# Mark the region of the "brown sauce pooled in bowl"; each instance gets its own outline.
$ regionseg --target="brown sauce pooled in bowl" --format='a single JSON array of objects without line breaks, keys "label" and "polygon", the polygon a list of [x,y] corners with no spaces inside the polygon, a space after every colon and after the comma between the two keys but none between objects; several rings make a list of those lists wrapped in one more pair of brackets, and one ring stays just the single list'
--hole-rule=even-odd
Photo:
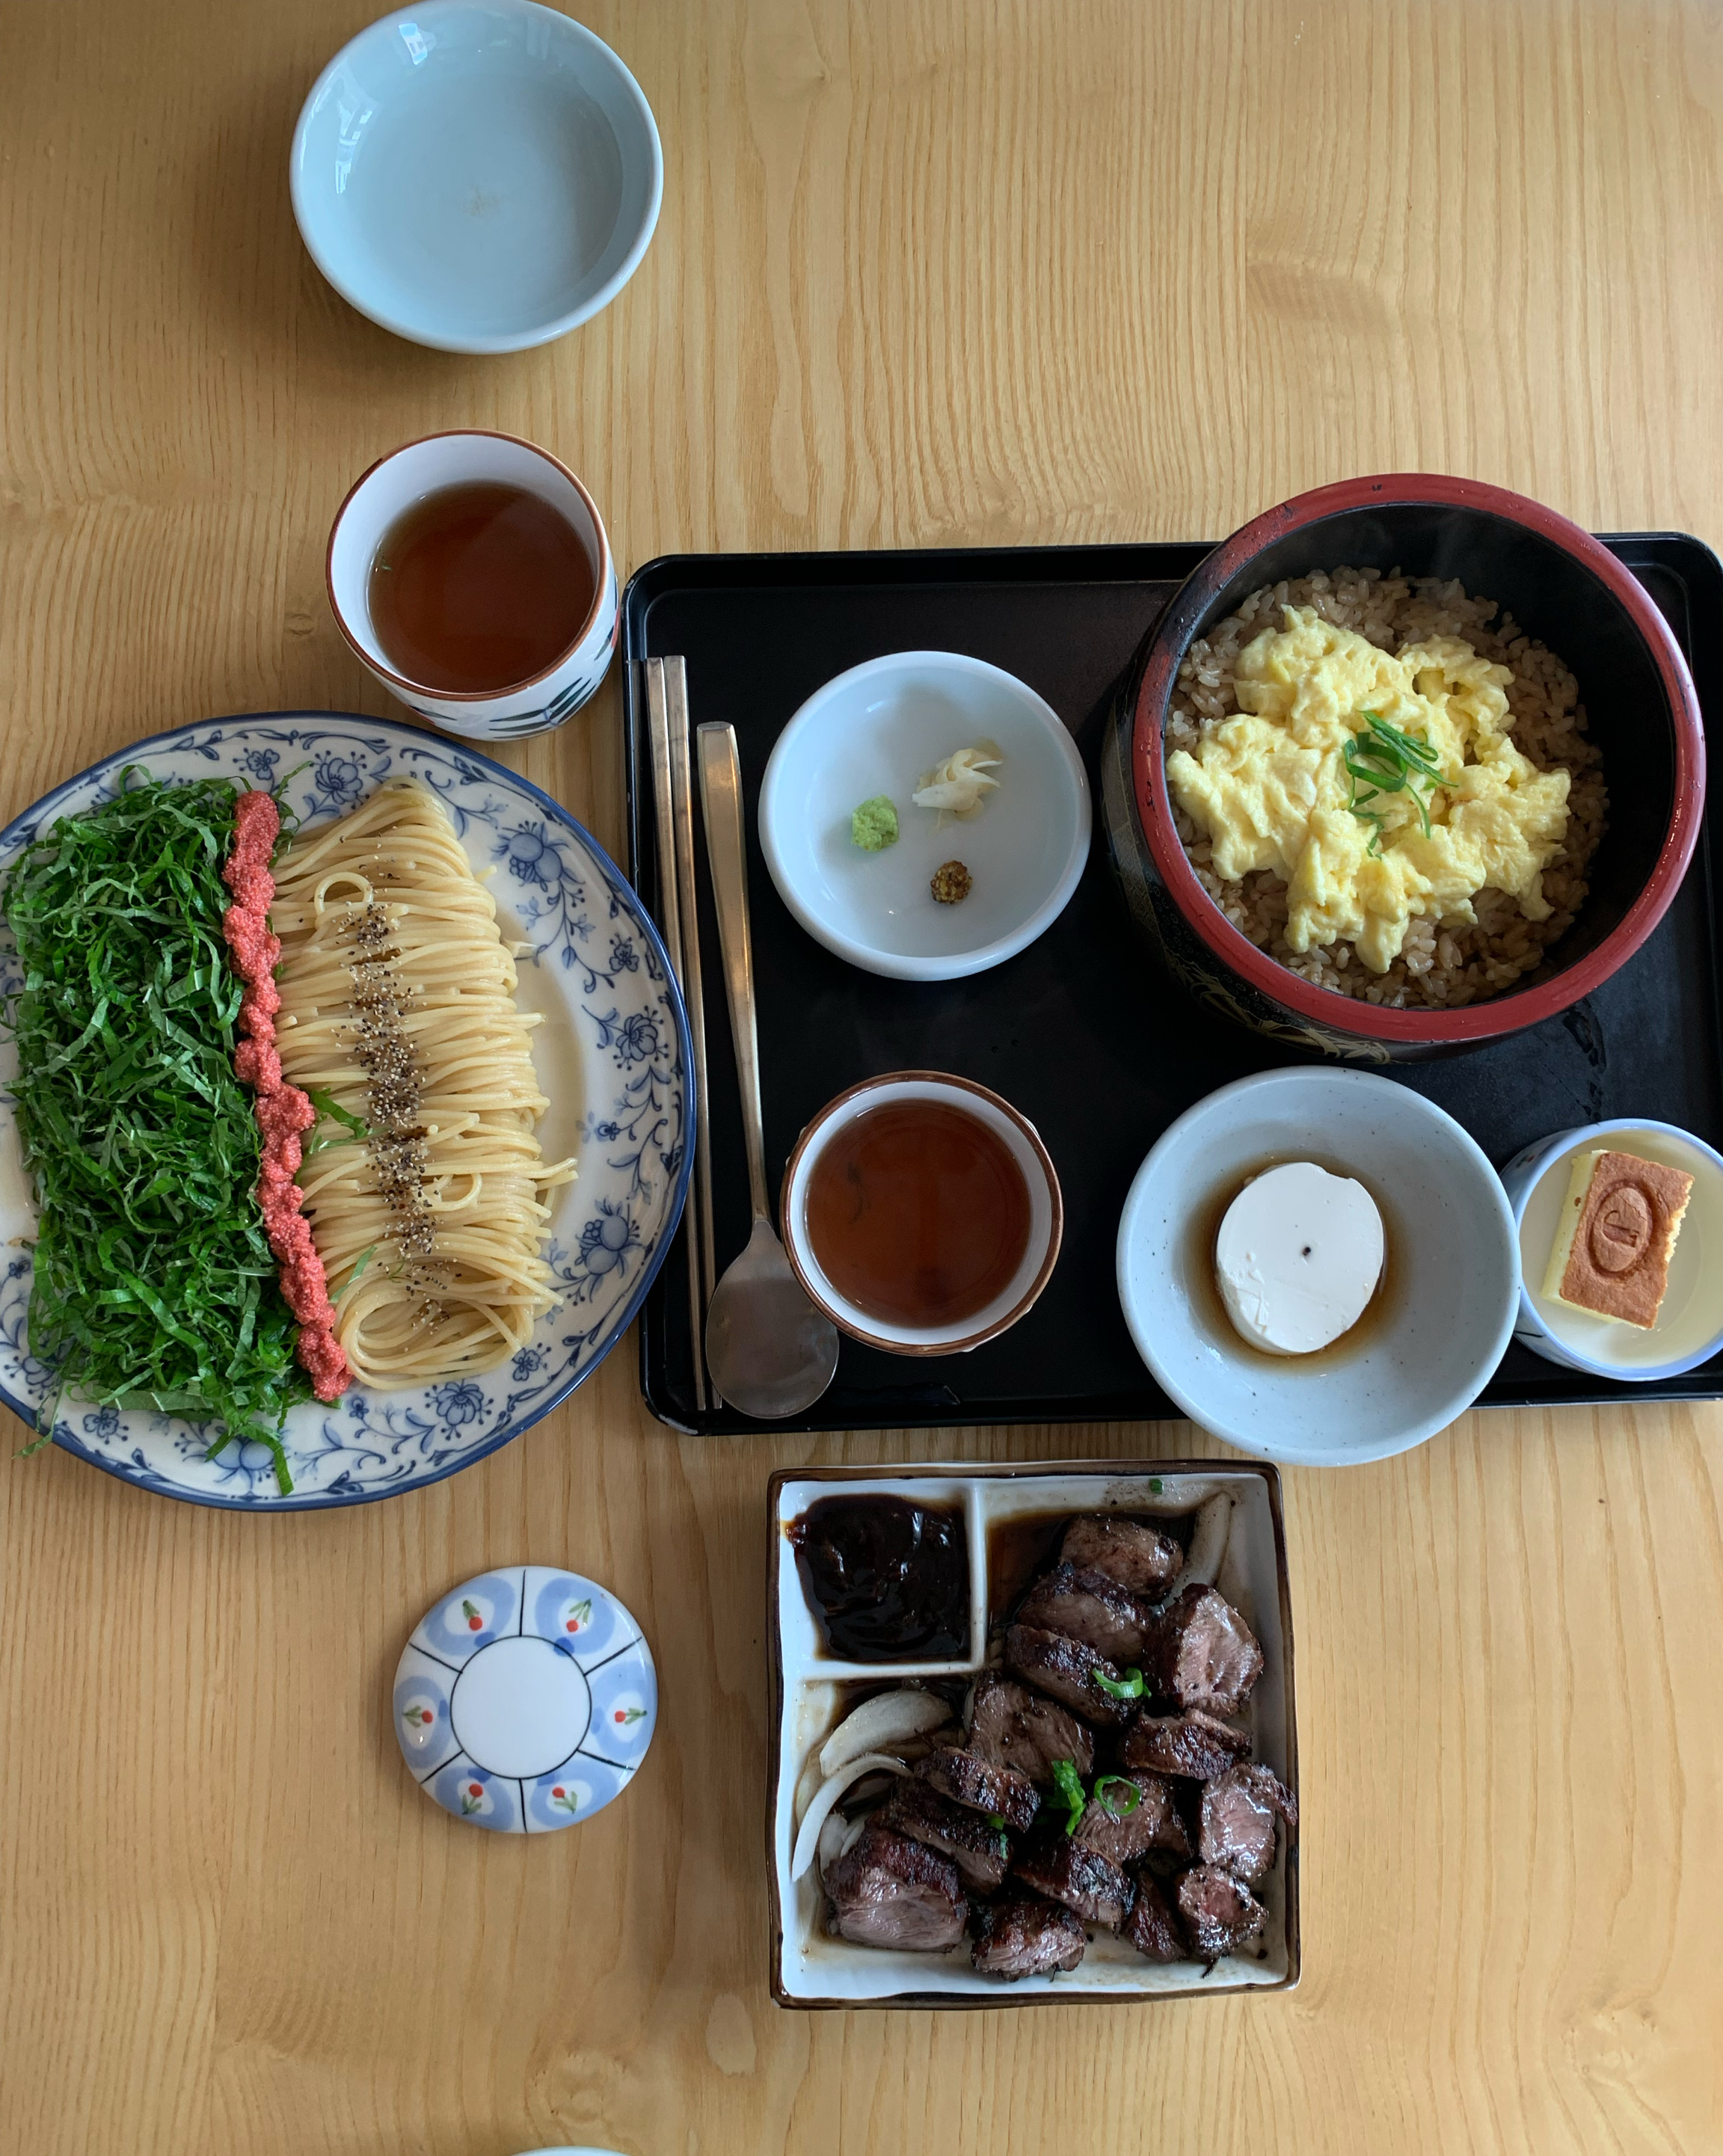
[{"label": "brown sauce pooled in bowl", "polygon": [[1028,1247],[1032,1200],[1023,1173],[1005,1142],[978,1117],[941,1100],[897,1101],[864,1111],[833,1132],[808,1177],[805,1219],[808,1240],[829,1281],[844,1298],[874,1317],[905,1327],[951,1327],[979,1314],[1010,1284]]},{"label": "brown sauce pooled in bowl", "polygon": [[962,1506],[918,1505],[890,1495],[837,1496],[816,1501],[787,1530],[803,1581],[830,1651],[838,1659],[857,1662],[956,1659],[968,1650],[970,1567]]},{"label": "brown sauce pooled in bowl", "polygon": [[597,589],[594,566],[577,532],[552,504],[519,486],[497,481],[472,481],[439,488],[412,504],[392,523],[377,545],[368,581],[367,605],[372,625],[388,663],[409,681],[448,696],[493,692],[531,680],[548,670],[577,639]]}]

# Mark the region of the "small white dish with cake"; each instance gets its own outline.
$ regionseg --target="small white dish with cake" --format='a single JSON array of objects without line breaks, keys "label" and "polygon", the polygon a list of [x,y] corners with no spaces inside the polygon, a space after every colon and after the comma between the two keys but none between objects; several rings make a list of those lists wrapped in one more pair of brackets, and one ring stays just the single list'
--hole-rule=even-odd
[{"label": "small white dish with cake", "polygon": [[1618,1119],[1556,1133],[1526,1148],[1501,1171],[1515,1216],[1522,1269],[1515,1338],[1547,1360],[1592,1375],[1643,1383],[1674,1377],[1706,1363],[1723,1348],[1723,1157],[1690,1133],[1653,1120]]}]

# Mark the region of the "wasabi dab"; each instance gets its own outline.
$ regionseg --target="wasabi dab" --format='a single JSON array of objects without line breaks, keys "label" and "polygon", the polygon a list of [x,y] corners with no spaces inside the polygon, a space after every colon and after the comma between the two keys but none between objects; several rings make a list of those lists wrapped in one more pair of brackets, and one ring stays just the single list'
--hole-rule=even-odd
[{"label": "wasabi dab", "polygon": [[880,794],[863,803],[853,813],[851,821],[851,839],[857,847],[869,852],[880,851],[896,842],[900,834],[898,814],[894,803],[889,798]]}]

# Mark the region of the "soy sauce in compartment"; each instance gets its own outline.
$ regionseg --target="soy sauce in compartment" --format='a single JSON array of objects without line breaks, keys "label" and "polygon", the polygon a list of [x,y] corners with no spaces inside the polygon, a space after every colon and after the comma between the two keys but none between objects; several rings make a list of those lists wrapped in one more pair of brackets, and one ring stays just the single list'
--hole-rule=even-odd
[{"label": "soy sauce in compartment", "polygon": [[969,1649],[970,1568],[966,1522],[962,1504],[920,1504],[884,1494],[823,1497],[809,1507],[787,1529],[801,1578],[828,1653],[833,1659],[855,1662],[942,1661],[961,1658]]}]

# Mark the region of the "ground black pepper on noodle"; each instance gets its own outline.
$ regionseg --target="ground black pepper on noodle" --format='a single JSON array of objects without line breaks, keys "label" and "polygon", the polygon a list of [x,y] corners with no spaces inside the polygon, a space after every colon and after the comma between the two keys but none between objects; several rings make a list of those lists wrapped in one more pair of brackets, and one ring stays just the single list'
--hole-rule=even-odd
[{"label": "ground black pepper on noodle", "polygon": [[1260,588],[1191,647],[1180,669],[1166,726],[1166,747],[1194,749],[1203,731],[1238,711],[1233,669],[1238,652],[1265,629],[1279,626],[1283,606],[1312,607],[1321,618],[1390,651],[1431,634],[1457,635],[1514,675],[1506,692],[1514,744],[1540,769],[1566,768],[1572,775],[1564,845],[1543,871],[1542,890],[1553,911],[1543,922],[1528,921],[1516,900],[1488,886],[1475,896],[1476,925],[1445,927],[1425,916],[1410,921],[1402,952],[1385,974],[1373,974],[1344,942],[1295,953],[1286,942],[1287,883],[1269,870],[1226,880],[1213,870],[1209,840],[1175,803],[1174,822],[1200,884],[1238,929],[1278,963],[1314,985],[1387,1008],[1455,1009],[1500,993],[1541,963],[1547,948],[1568,929],[1588,892],[1587,870],[1606,828],[1608,798],[1598,751],[1589,740],[1576,679],[1562,660],[1513,622],[1490,598],[1469,597],[1458,581],[1404,578],[1399,572],[1344,568]]},{"label": "ground black pepper on noodle", "polygon": [[355,1059],[367,1076],[367,1148],[380,1190],[395,1219],[394,1239],[403,1259],[416,1262],[413,1286],[428,1293],[433,1282],[421,1269],[436,1249],[434,1222],[425,1196],[427,1157],[421,1111],[422,1075],[400,1022],[411,993],[403,988],[394,972],[394,928],[390,910],[374,900],[354,909],[353,1004],[357,1018],[352,1045]]}]

